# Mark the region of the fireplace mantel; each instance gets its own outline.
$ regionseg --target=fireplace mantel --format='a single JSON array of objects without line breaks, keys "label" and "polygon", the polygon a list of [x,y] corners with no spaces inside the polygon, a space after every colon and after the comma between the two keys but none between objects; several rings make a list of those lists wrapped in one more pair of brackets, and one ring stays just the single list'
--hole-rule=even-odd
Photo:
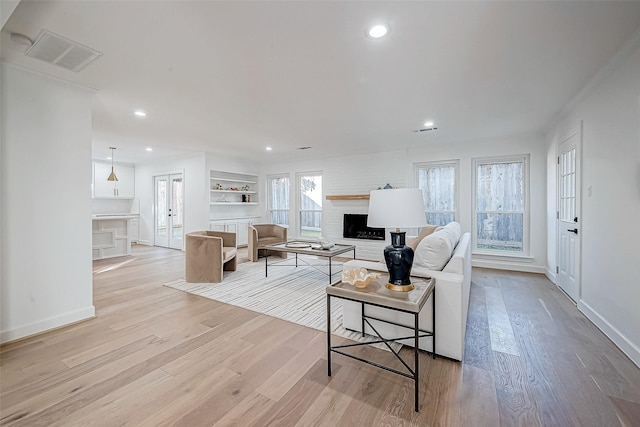
[{"label": "fireplace mantel", "polygon": [[370,196],[369,194],[356,194],[354,195],[329,195],[325,196],[326,200],[369,200]]}]

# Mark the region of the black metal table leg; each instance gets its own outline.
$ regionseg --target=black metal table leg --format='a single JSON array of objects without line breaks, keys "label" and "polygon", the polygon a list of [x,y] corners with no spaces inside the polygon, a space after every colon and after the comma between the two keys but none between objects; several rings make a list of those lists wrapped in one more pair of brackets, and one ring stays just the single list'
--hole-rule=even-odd
[{"label": "black metal table leg", "polygon": [[265,249],[265,277],[268,277],[268,249]]},{"label": "black metal table leg", "polygon": [[332,258],[333,257],[329,256],[329,284],[333,283],[332,282]]},{"label": "black metal table leg", "polygon": [[331,296],[327,294],[327,350],[328,372],[328,376],[331,376],[331,315],[330,300]]},{"label": "black metal table leg", "polygon": [[415,361],[414,370],[414,406],[415,412],[419,412],[419,318],[418,313],[414,313],[415,329],[415,334],[414,357]]}]

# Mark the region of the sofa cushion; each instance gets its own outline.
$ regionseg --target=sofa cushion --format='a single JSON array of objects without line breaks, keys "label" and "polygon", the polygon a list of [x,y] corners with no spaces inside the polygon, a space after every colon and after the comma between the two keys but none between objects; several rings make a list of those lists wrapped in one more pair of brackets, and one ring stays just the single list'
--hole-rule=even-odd
[{"label": "sofa cushion", "polygon": [[442,270],[450,258],[453,251],[453,247],[451,241],[451,232],[444,230],[438,230],[427,236],[421,240],[416,249],[414,256],[414,266],[438,271]]},{"label": "sofa cushion", "polygon": [[450,241],[452,248],[452,252],[456,247],[459,240],[461,236],[461,227],[459,223],[455,222],[451,222],[446,225],[438,227],[435,231],[443,231],[448,237]]},{"label": "sofa cushion", "polygon": [[417,237],[407,239],[406,245],[412,248],[415,252],[419,243],[427,236],[433,233],[439,226],[433,225],[427,225],[422,227],[420,232]]},{"label": "sofa cushion", "polygon": [[237,253],[237,248],[233,247],[223,247],[223,262],[226,262],[235,257]]}]

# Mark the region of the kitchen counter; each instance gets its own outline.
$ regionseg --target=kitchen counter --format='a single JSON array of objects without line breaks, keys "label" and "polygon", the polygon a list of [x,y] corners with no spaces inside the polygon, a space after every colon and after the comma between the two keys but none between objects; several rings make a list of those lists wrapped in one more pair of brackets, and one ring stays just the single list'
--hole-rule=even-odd
[{"label": "kitchen counter", "polygon": [[124,219],[139,218],[139,214],[136,214],[129,213],[125,214],[96,214],[92,215],[92,219],[95,220],[122,219]]}]

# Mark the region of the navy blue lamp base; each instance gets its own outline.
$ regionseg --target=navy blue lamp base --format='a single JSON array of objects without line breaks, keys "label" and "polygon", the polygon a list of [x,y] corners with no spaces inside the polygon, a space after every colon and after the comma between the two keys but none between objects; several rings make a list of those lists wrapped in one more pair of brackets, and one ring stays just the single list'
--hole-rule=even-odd
[{"label": "navy blue lamp base", "polygon": [[412,248],[405,245],[406,232],[390,232],[392,244],[384,248],[384,256],[389,274],[389,282],[385,285],[388,289],[405,292],[413,290],[414,286],[410,280],[410,274],[413,262],[414,252]]}]

